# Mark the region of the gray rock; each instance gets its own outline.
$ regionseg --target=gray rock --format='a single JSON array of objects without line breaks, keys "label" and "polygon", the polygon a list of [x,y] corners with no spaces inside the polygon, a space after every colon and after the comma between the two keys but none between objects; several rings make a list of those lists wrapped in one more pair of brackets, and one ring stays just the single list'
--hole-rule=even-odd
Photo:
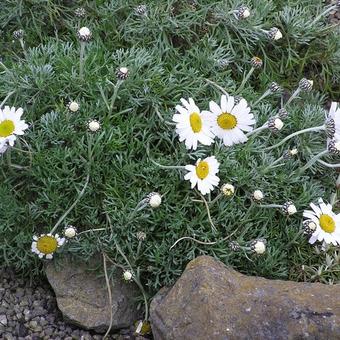
[{"label": "gray rock", "polygon": [[[58,306],[64,317],[67,321],[83,328],[101,333],[106,332],[110,323],[110,306],[107,289],[104,276],[100,275],[102,272],[102,261],[93,258],[90,263],[77,263],[65,257],[57,263],[50,261],[46,267],[46,272],[48,280],[55,292]],[[112,330],[115,330],[128,327],[141,316],[137,310],[135,298],[140,294],[135,284],[122,282],[122,272],[117,270],[116,274],[112,278],[113,284],[111,288],[112,296],[112,309],[113,317]]]},{"label": "gray rock", "polygon": [[228,340],[245,339],[264,340],[309,339],[313,340],[330,339],[340,339],[340,285],[325,285],[318,283],[301,283],[277,280],[269,280],[257,277],[250,277],[239,273],[211,257],[201,256],[190,262],[182,275],[172,288],[161,290],[152,301],[150,312],[153,335],[156,340],[208,340]]},{"label": "gray rock", "polygon": [[0,314],[0,325],[6,326],[8,322],[6,315],[2,314],[1,316]]},{"label": "gray rock", "polygon": [[19,323],[16,329],[17,331],[17,335],[20,337],[24,337],[28,335],[28,330],[24,324],[20,323],[20,325]]}]

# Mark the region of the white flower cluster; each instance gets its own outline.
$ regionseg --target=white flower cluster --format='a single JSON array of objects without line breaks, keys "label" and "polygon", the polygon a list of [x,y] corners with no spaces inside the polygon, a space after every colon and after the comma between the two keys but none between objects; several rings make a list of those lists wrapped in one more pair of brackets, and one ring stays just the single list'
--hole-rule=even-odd
[{"label": "white flower cluster", "polygon": [[[255,123],[254,115],[250,113],[250,109],[246,100],[243,98],[237,102],[234,97],[229,95],[221,95],[220,105],[213,101],[209,102],[209,110],[201,111],[192,98],[187,99],[181,98],[182,105],[176,105],[177,113],[173,116],[173,120],[176,124],[176,132],[179,136],[180,141],[185,143],[186,148],[196,150],[199,143],[209,146],[213,143],[215,138],[220,139],[226,147],[248,141],[245,132],[251,132]],[[192,189],[197,185],[198,190],[204,195],[210,193],[214,187],[218,185],[220,180],[216,175],[219,170],[219,163],[214,155],[202,160],[198,159],[195,165],[188,165],[184,168],[190,172],[186,174],[185,179],[190,181]]]},{"label": "white flower cluster", "polygon": [[191,97],[188,101],[182,98],[181,101],[182,105],[177,105],[175,109],[179,112],[173,116],[173,121],[176,122],[176,131],[179,136],[180,142],[184,141],[187,149],[191,149],[196,150],[199,142],[205,145],[211,145],[216,137],[222,140],[225,146],[231,146],[240,143],[246,142],[247,138],[244,132],[249,132],[253,130],[253,125],[255,124],[254,115],[250,113],[250,109],[246,100],[242,98],[238,103],[233,96],[221,95],[220,105],[211,100],[209,104],[209,110],[205,111],[201,111]]}]

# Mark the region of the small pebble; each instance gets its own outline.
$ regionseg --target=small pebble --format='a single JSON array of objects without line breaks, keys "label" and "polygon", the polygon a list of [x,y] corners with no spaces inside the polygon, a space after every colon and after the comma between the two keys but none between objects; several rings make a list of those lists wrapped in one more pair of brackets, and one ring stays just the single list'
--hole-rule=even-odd
[{"label": "small pebble", "polygon": [[[61,312],[58,310],[56,300],[50,286],[44,281],[36,282],[32,285],[21,278],[15,276],[12,271],[5,269],[0,269],[0,339],[3,340],[93,340],[99,340],[103,339],[103,334],[87,331],[68,324],[63,320]],[[120,334],[112,334],[106,339],[133,339],[132,334],[129,330],[121,330]]]}]

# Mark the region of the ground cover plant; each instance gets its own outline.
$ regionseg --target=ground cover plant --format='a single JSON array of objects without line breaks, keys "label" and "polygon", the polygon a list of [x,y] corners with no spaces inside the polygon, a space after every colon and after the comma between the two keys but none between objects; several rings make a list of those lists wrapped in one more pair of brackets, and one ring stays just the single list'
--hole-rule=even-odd
[{"label": "ground cover plant", "polygon": [[144,303],[162,286],[172,284],[190,259],[203,254],[214,256],[244,273],[274,278],[332,283],[339,281],[339,258],[340,228],[337,213],[337,171],[339,128],[339,29],[328,22],[328,14],[340,4],[328,5],[319,1],[182,1],[149,1],[142,4],[136,1],[30,1],[20,2],[8,0],[0,4],[1,40],[0,189],[1,198],[0,213],[0,259],[3,264],[32,275],[40,275],[45,261],[68,255],[86,259],[102,253],[107,279],[117,267],[123,268],[125,281],[135,280],[140,288]]}]

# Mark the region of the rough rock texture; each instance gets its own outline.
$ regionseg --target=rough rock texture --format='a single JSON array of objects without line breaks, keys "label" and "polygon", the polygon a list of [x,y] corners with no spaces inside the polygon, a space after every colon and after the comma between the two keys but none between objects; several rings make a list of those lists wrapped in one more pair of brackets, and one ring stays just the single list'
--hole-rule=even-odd
[{"label": "rough rock texture", "polygon": [[181,277],[170,290],[161,290],[151,303],[151,322],[155,340],[172,339],[190,340],[241,339],[281,340],[294,339],[340,339],[340,285],[329,286],[317,283],[299,283],[246,276],[226,267],[220,262],[208,256],[201,256],[190,262]]},{"label": "rough rock texture", "polygon": [[[58,309],[54,295],[48,283],[42,280],[35,280],[32,282],[27,278],[23,278],[17,275],[8,268],[0,268],[0,340],[7,340],[99,340],[103,339],[103,335],[99,335],[92,331],[86,331],[65,323]],[[122,340],[135,339],[132,335],[134,329],[120,330],[120,334],[112,334],[107,339],[117,339]]]},{"label": "rough rock texture", "polygon": [[[101,271],[101,262],[94,260],[91,264],[83,263],[76,263],[65,257],[62,263],[59,262],[57,267],[52,261],[46,266],[46,272],[48,280],[55,292],[58,306],[64,317],[67,321],[83,328],[95,330],[97,332],[104,332],[108,329],[110,321],[110,306],[107,289],[104,277],[98,275]],[[122,280],[122,273],[118,272],[112,280],[113,284],[111,288],[112,296],[113,319],[112,330],[128,327],[139,319],[139,313],[136,308],[135,298],[139,295],[136,286],[132,283],[127,283]]]}]

